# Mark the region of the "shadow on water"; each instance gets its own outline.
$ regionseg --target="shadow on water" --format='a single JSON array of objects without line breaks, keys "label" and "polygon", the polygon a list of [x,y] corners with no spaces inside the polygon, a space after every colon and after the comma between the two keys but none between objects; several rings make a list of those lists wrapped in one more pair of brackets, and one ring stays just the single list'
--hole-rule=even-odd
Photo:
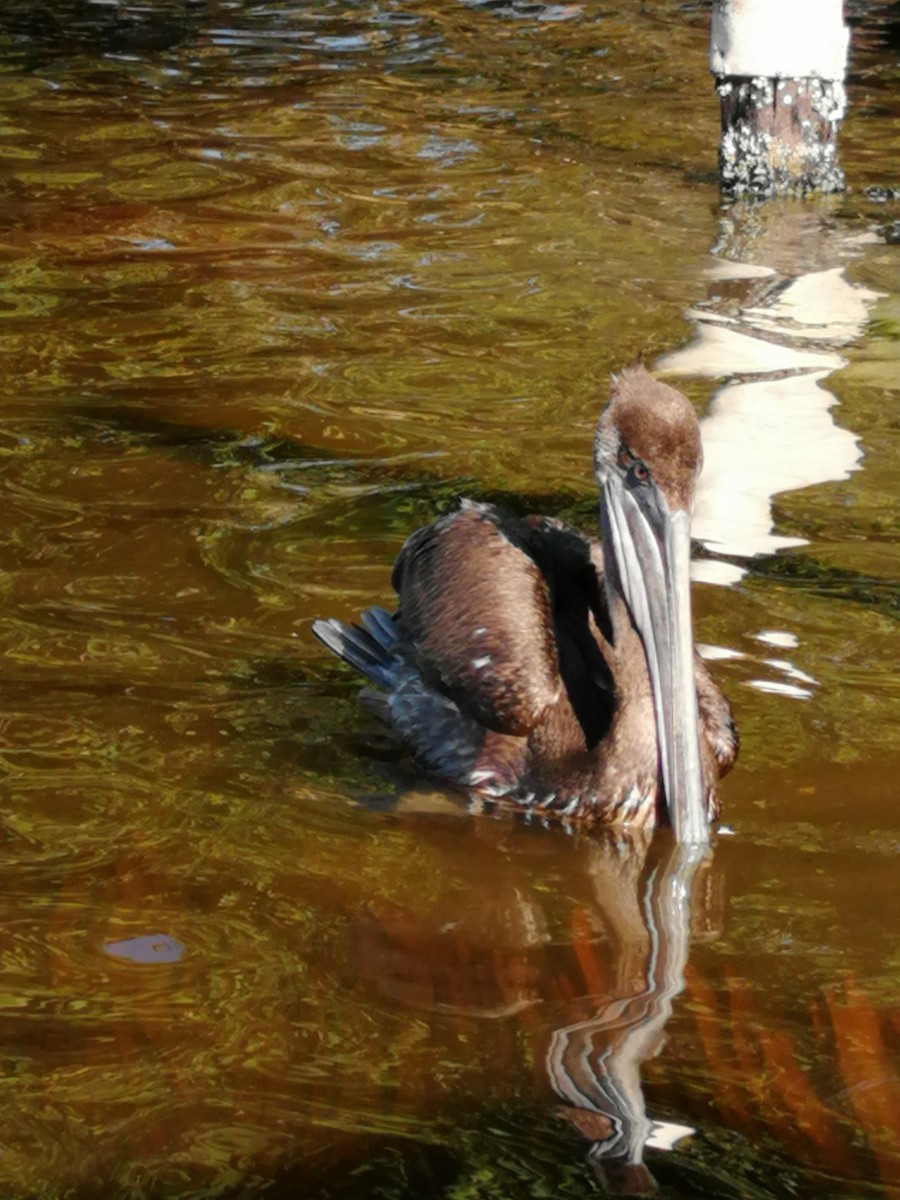
[{"label": "shadow on water", "polygon": [[33,70],[52,59],[82,53],[93,55],[114,54],[148,54],[173,49],[195,36],[205,7],[205,0],[170,0],[151,4],[98,3],[93,0],[38,0],[28,5],[5,5],[0,17],[0,34],[5,33],[13,39],[12,49],[25,69]]}]

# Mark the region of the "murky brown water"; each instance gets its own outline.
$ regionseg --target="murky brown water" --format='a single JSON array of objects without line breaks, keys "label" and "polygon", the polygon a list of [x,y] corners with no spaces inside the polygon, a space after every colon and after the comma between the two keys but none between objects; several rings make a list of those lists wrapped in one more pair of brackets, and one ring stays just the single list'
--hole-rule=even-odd
[{"label": "murky brown water", "polygon": [[[864,190],[894,183],[900,140],[890,6],[861,5],[843,156],[852,193],[813,212],[822,237],[882,231],[847,255],[849,278],[883,294],[830,388],[865,457],[850,478],[777,497],[777,531],[806,543],[749,562],[739,583],[694,588],[699,639],[728,654],[715,664],[741,722],[743,755],[723,794],[730,829],[694,877],[691,921],[671,898],[681,878],[660,850],[470,815],[405,773],[355,701],[355,682],[311,640],[309,621],[389,600],[389,565],[405,534],[462,493],[594,520],[587,445],[609,372],[641,354],[650,362],[692,336],[683,310],[709,297],[710,252],[723,235],[713,170],[718,117],[706,73],[705,6],[481,3],[167,3],[138,7],[5,0],[0,13],[0,454],[0,718],[4,795],[0,847],[0,1192],[5,1196],[257,1196],[510,1198],[590,1195],[604,1171],[618,1187],[647,1180],[608,1171],[609,1094],[618,1093],[622,1128],[650,1136],[645,1162],[671,1197],[900,1196],[900,958],[897,947],[900,739],[897,663],[899,298],[895,206]],[[794,274],[822,264],[802,247]],[[674,1125],[695,1134],[661,1150]],[[712,388],[684,380],[702,406]]]}]

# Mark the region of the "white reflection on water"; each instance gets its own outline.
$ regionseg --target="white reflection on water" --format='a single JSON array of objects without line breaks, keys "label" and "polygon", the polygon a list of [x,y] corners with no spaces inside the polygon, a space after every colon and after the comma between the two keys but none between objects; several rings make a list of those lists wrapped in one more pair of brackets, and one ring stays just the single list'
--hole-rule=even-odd
[{"label": "white reflection on water", "polygon": [[[693,526],[694,536],[714,551],[742,557],[773,553],[781,548],[805,544],[803,539],[774,533],[770,499],[778,493],[847,477],[860,460],[857,437],[835,424],[830,412],[836,398],[819,385],[831,370],[805,371],[780,378],[730,384],[718,392],[702,425],[705,465],[698,489]],[[763,360],[770,343],[760,342]],[[795,353],[782,347],[774,347],[784,355]],[[834,370],[844,361],[834,356]]]},{"label": "white reflection on water", "polygon": [[[804,539],[775,533],[771,502],[778,493],[845,478],[860,465],[861,452],[855,435],[835,423],[831,410],[837,399],[823,387],[823,380],[847,362],[836,349],[860,337],[876,292],[851,284],[845,276],[842,262],[853,253],[858,241],[827,244],[824,223],[822,253],[841,264],[801,274],[778,286],[775,268],[767,263],[718,262],[708,274],[716,281],[746,281],[755,301],[734,313],[717,311],[718,297],[689,315],[698,322],[697,338],[687,346],[663,358],[657,365],[662,372],[730,379],[715,395],[702,425],[705,465],[698,485],[692,534],[714,553],[743,559],[806,543]],[[695,564],[694,579],[725,585],[737,583],[745,571],[736,563],[707,560]],[[774,257],[790,237],[789,227],[773,247]],[[758,282],[772,277],[768,288]],[[790,211],[783,220],[789,226]]]}]

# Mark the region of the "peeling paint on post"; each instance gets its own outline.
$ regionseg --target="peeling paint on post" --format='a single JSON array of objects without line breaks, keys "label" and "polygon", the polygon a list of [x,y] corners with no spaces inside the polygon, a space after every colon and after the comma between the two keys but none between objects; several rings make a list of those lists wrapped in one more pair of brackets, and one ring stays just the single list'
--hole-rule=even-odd
[{"label": "peeling paint on post", "polygon": [[709,61],[721,102],[720,185],[725,195],[762,197],[843,190],[844,177],[837,160],[837,132],[847,104],[843,84],[850,35],[843,21],[841,0],[714,0]]}]

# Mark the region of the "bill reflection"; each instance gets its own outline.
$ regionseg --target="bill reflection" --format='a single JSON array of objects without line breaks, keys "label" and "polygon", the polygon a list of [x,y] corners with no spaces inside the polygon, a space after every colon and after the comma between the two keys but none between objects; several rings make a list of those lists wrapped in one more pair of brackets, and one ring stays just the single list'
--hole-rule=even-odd
[{"label": "bill reflection", "polygon": [[[615,1194],[638,1195],[653,1191],[656,1184],[644,1161],[645,1148],[667,1151],[695,1131],[687,1125],[650,1118],[646,1110],[641,1077],[641,1064],[661,1051],[674,997],[683,989],[691,929],[691,906],[693,878],[709,854],[698,848],[667,848],[664,853],[648,854],[648,848],[609,843],[599,846],[595,864],[599,916],[615,930],[613,962],[622,972],[592,1018],[554,1030],[544,1060],[548,1081],[565,1106],[560,1112],[591,1142],[588,1158],[599,1179]],[[629,886],[618,894],[616,884],[623,873],[622,853]]]}]

